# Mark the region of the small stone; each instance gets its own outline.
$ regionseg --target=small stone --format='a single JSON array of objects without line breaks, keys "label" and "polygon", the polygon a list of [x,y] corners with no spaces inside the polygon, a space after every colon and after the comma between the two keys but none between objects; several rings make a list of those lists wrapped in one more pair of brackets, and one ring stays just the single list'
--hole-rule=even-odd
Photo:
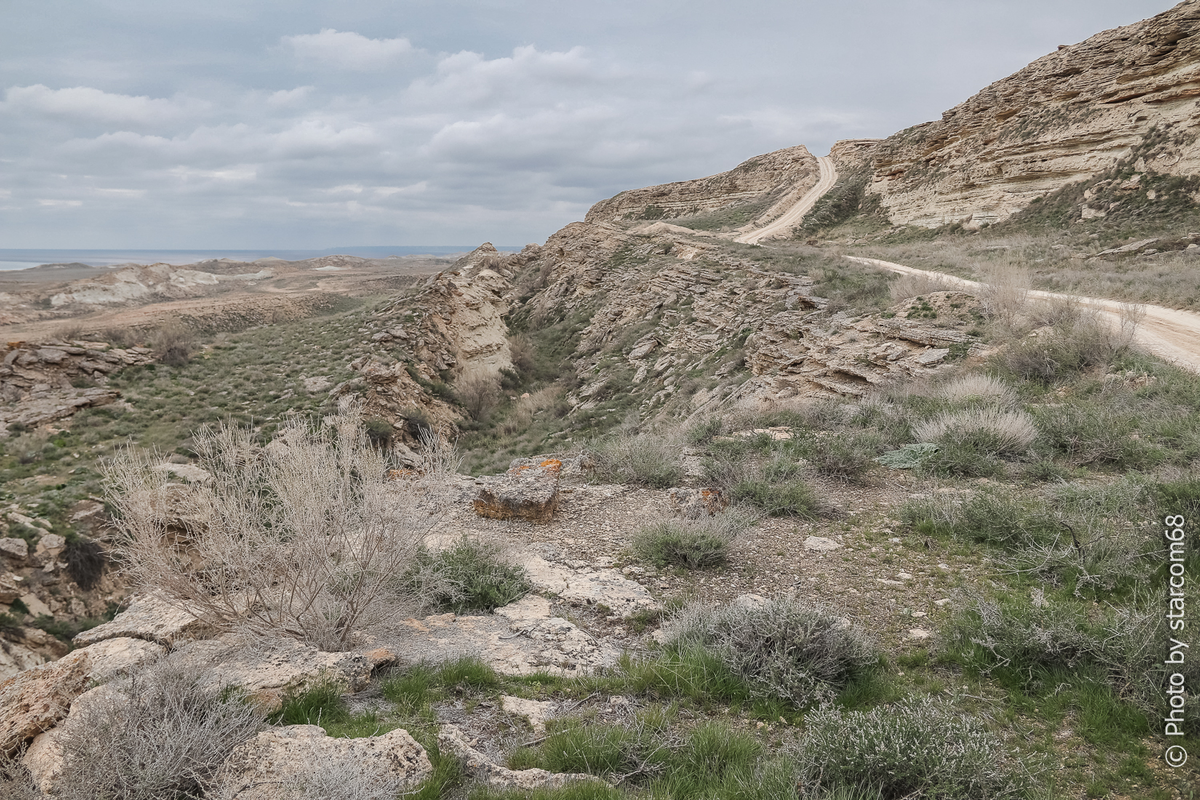
[{"label": "small stone", "polygon": [[803,546],[807,550],[822,552],[826,552],[838,549],[843,546],[834,540],[826,537],[821,537],[811,536],[806,538]]},{"label": "small stone", "polygon": [[928,639],[933,635],[930,631],[920,628],[915,628],[908,631],[908,638],[919,641]]},{"label": "small stone", "polygon": [[16,559],[24,559],[28,557],[28,543],[24,539],[13,537],[0,538],[0,554]]},{"label": "small stone", "polygon": [[901,580],[910,580],[914,577],[912,574],[905,572],[900,572],[896,574],[897,578]]},{"label": "small stone", "polygon": [[927,612],[917,611],[913,611],[915,612],[911,612],[911,616],[915,618],[927,617]]},{"label": "small stone", "polygon": [[934,601],[934,604],[940,607],[943,607],[949,604],[952,601],[948,598],[944,598]]}]

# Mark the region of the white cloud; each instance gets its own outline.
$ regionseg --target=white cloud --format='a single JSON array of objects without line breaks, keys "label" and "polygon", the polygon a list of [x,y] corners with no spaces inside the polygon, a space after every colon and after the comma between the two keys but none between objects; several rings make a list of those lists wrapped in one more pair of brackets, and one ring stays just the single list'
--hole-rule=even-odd
[{"label": "white cloud", "polygon": [[549,89],[559,94],[565,89],[578,89],[585,85],[597,83],[610,76],[588,59],[582,47],[576,47],[564,52],[540,51],[533,45],[514,48],[512,57],[487,59],[479,53],[464,51],[444,57],[438,62],[435,75],[414,81],[408,92],[408,99],[419,104],[437,108],[484,104],[491,106],[502,104],[513,98],[526,99],[533,95],[545,94]]},{"label": "white cloud", "polygon": [[41,84],[30,86],[8,88],[2,110],[26,114],[30,113],[108,123],[147,125],[174,121],[201,113],[208,108],[207,102],[178,95],[170,99],[109,93],[94,88],[81,86],[55,90]]},{"label": "white cloud", "polygon": [[302,86],[289,90],[280,90],[273,93],[267,98],[267,105],[274,107],[289,107],[299,105],[305,101],[313,88],[312,86]]},{"label": "white cloud", "polygon": [[328,27],[317,34],[306,34],[282,37],[282,41],[291,47],[298,58],[317,62],[337,68],[361,71],[375,71],[386,67],[415,50],[407,38],[372,39],[354,32],[342,32]]},{"label": "white cloud", "polygon": [[82,205],[82,201],[78,200],[37,199],[37,201],[40,206],[49,207],[76,207]]}]

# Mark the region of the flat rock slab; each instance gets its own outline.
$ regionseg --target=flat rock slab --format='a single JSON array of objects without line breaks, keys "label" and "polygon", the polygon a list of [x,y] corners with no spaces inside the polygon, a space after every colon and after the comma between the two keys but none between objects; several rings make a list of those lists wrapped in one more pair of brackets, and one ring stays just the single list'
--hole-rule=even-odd
[{"label": "flat rock slab", "polygon": [[161,646],[143,640],[123,638],[108,640],[73,652],[61,659],[20,673],[0,685],[0,707],[4,712],[0,717],[0,753],[10,754],[37,735],[52,727],[67,715],[74,700],[94,683],[103,683],[120,672],[159,656],[165,651]]},{"label": "flat rock slab", "polygon": [[616,663],[621,653],[618,649],[595,639],[567,620],[550,614],[550,600],[535,595],[498,609],[489,616],[460,616],[446,614],[408,621],[405,640],[419,660],[437,663],[465,656],[477,656],[502,675],[524,675],[541,672],[564,676],[581,675]]},{"label": "flat rock slab", "polygon": [[585,566],[576,568],[549,562],[537,555],[532,555],[521,559],[531,582],[536,590],[552,593],[573,604],[594,605],[604,605],[623,618],[642,610],[657,610],[659,605],[652,595],[640,584],[625,577],[618,571],[606,568],[594,568]]},{"label": "flat rock slab", "polygon": [[834,540],[826,537],[808,536],[803,545],[806,550],[820,552],[827,552],[838,549],[843,546]]},{"label": "flat rock slab", "polygon": [[214,639],[186,643],[168,658],[201,668],[221,685],[241,687],[266,712],[276,711],[280,706],[286,689],[302,687],[315,681],[331,677],[345,684],[347,690],[360,691],[369,683],[372,670],[377,661],[364,652],[325,652],[291,639],[260,640],[248,642],[230,633]]},{"label": "flat rock slab", "polygon": [[521,464],[512,468],[503,476],[482,478],[482,483],[473,501],[473,508],[479,516],[503,520],[519,519],[534,522],[548,522],[552,519],[558,503],[560,477],[562,462],[556,459],[548,459],[535,466]]},{"label": "flat rock slab", "polygon": [[421,782],[433,772],[427,752],[404,730],[394,730],[383,735],[361,738],[330,738],[322,728],[312,725],[297,725],[264,731],[235,749],[221,768],[216,796],[252,800],[296,800],[321,796],[394,797],[405,787]]},{"label": "flat rock slab", "polygon": [[156,595],[140,595],[133,599],[127,609],[116,615],[113,620],[81,633],[74,637],[73,642],[78,646],[87,646],[103,640],[121,637],[138,638],[170,646],[179,640],[201,638],[211,635],[213,631],[208,625],[184,609]]},{"label": "flat rock slab", "polygon": [[557,788],[576,781],[600,781],[598,777],[588,774],[554,773],[537,768],[522,770],[513,770],[500,766],[472,747],[457,726],[447,724],[442,726],[438,734],[438,743],[443,752],[452,753],[461,760],[468,775],[494,788],[528,791],[541,788]]},{"label": "flat rock slab", "polygon": [[540,701],[505,695],[500,696],[502,710],[507,713],[522,717],[528,722],[535,733],[544,733],[546,729],[546,720],[553,715],[559,705],[552,701]]}]

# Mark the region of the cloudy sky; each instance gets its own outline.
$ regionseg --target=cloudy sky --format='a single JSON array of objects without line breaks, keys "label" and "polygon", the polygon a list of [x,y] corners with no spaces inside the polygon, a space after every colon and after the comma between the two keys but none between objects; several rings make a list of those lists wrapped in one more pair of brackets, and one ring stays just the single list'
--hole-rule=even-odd
[{"label": "cloudy sky", "polygon": [[884,136],[932,117],[1058,46],[1165,11],[1171,0],[662,0],[579,2],[480,0],[207,0],[177,4],[154,0],[4,0],[0,42],[0,248],[318,248],[361,245],[520,244],[539,241],[621,189],[713,174],[760,153],[800,143],[822,156],[837,139]]}]

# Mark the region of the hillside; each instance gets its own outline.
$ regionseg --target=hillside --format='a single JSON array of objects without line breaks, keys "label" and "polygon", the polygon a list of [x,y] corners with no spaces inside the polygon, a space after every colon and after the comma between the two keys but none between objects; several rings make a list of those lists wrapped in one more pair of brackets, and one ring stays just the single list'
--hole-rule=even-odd
[{"label": "hillside", "polygon": [[1199,664],[1173,620],[1200,603],[1200,558],[1193,542],[1200,494],[1200,375],[1140,348],[1146,326],[1164,336],[1196,315],[1031,293],[1030,287],[1198,309],[1194,98],[1200,97],[1200,2],[1186,2],[1166,13],[1052,53],[928,123],[885,139],[838,142],[831,154],[839,178],[789,238],[742,244],[833,174],[801,145],[754,158],[721,175],[618,193],[545,240],[508,254],[487,243],[453,262],[373,263],[337,256],[309,263],[163,265],[5,285],[11,318],[0,376],[0,798],[91,797],[126,778],[146,797],[309,798],[853,800],[1043,798],[1191,799],[1200,783]]}]

